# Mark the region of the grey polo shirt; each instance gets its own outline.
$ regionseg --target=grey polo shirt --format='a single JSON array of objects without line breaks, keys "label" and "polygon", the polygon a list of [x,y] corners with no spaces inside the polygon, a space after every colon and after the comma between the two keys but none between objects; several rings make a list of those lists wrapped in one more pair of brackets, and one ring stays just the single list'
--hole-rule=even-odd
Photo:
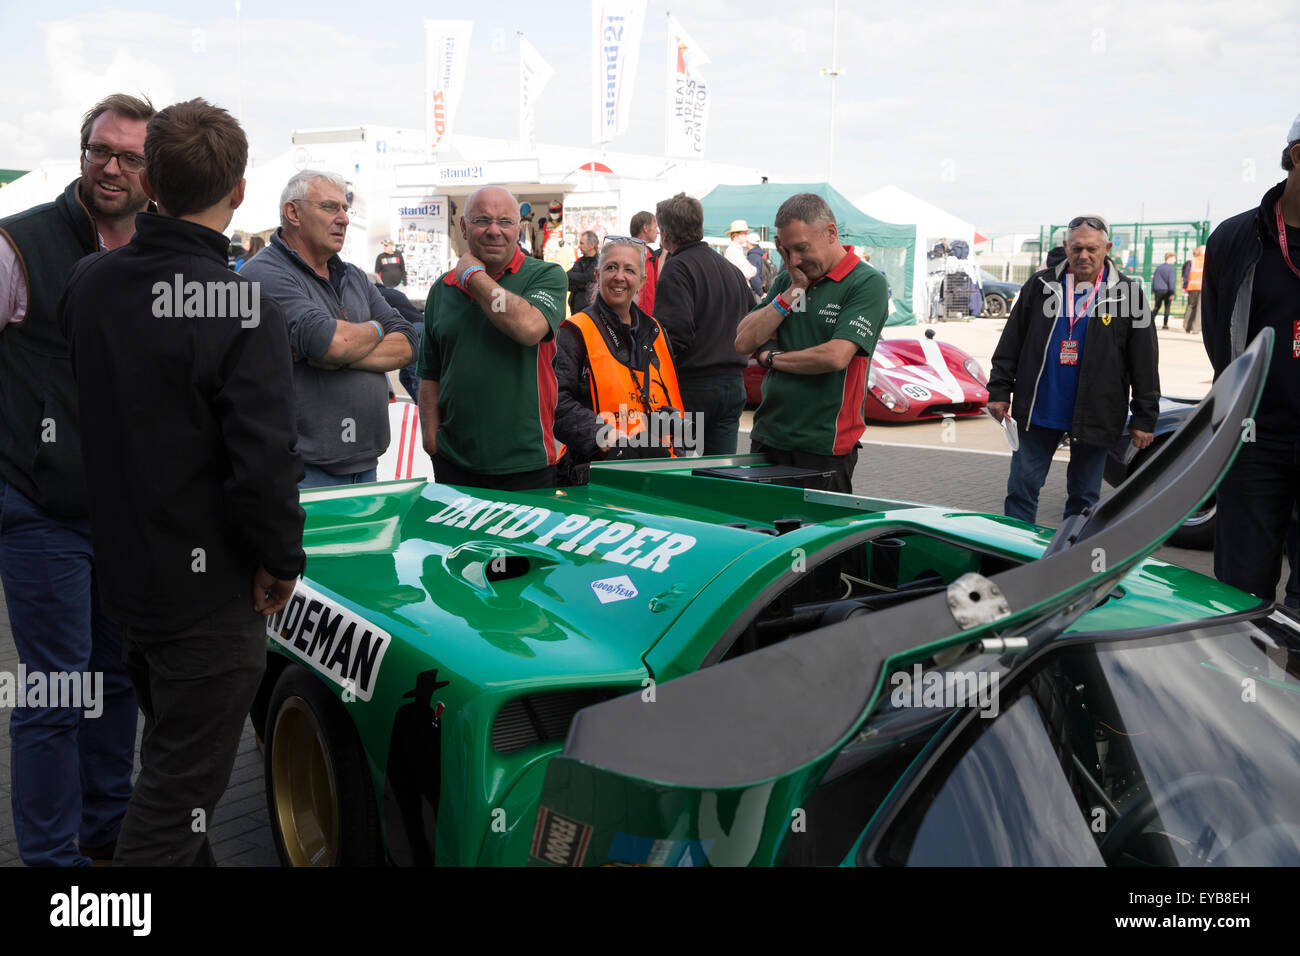
[{"label": "grey polo shirt", "polygon": [[307,359],[322,360],[332,342],[335,320],[364,323],[375,319],[387,335],[400,332],[416,349],[416,337],[412,325],[390,306],[360,269],[334,256],[328,261],[330,280],[321,277],[293,250],[286,246],[277,230],[266,248],[243,266],[240,275],[260,284],[260,293],[272,297],[285,313],[294,360],[293,370],[299,450],[304,461],[339,476],[373,469],[390,442],[388,416],[389,386],[385,373],[352,369],[327,370],[309,365]]}]

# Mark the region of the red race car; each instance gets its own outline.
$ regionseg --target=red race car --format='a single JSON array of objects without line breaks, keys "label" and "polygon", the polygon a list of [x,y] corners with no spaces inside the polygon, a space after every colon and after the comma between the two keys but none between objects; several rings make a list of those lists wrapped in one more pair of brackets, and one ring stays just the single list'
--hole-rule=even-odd
[{"label": "red race car", "polygon": [[[977,416],[984,413],[988,402],[987,377],[977,360],[961,349],[935,340],[934,329],[927,329],[924,338],[880,340],[870,365],[866,406],[866,420],[876,422],[901,422],[936,419],[951,415],[957,417]],[[761,401],[761,382],[766,371],[752,357],[744,375],[747,404],[755,406]]]}]

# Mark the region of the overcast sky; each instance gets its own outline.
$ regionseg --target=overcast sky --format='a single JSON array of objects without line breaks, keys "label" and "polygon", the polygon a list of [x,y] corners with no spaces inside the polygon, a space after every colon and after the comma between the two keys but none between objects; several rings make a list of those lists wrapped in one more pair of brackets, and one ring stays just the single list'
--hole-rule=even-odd
[{"label": "overcast sky", "polygon": [[[833,185],[852,199],[891,182],[973,222],[985,233],[1032,228],[1090,209],[1124,221],[1209,218],[1215,222],[1257,203],[1267,186],[1282,178],[1279,161],[1287,129],[1300,111],[1295,65],[1300,46],[1300,4],[1293,0],[1191,0],[1117,3],[931,0],[923,5],[842,0],[839,27],[839,84]],[[242,84],[237,69],[234,1],[187,8],[145,0],[117,5],[78,2],[5,4],[0,10],[5,56],[0,68],[0,168],[30,168],[46,157],[75,157],[80,114],[104,92],[146,92],[158,106],[199,95],[235,111],[240,103],[255,154],[266,158],[287,149],[292,129],[370,124],[419,128],[423,122],[423,17],[475,18],[467,80],[456,132],[512,138],[517,135],[518,31],[525,33],[557,71],[537,106],[538,140],[585,146],[591,137],[590,5],[568,0],[492,0],[458,15],[450,5],[388,0],[381,4],[245,0],[242,9]],[[699,0],[676,4],[649,0],[633,102],[633,129],[610,144],[615,151],[660,152],[663,145],[665,16],[670,9],[712,60],[705,73],[715,94],[706,158],[754,166],[773,181],[821,181],[827,173],[830,84],[818,71],[831,63],[831,1]]]}]

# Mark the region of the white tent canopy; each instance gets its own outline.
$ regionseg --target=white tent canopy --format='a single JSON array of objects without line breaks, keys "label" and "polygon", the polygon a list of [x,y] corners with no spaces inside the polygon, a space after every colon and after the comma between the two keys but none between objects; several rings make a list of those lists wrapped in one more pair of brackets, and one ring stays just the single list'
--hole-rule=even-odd
[{"label": "white tent canopy", "polygon": [[870,216],[891,223],[916,223],[916,260],[913,275],[913,302],[920,322],[925,322],[925,305],[929,300],[927,285],[927,253],[939,239],[966,241],[973,257],[975,230],[974,225],[892,184],[887,185],[854,200],[855,205]]},{"label": "white tent canopy", "polygon": [[0,219],[34,206],[51,201],[61,194],[68,184],[79,176],[79,163],[75,160],[46,160],[39,166],[0,189]]}]

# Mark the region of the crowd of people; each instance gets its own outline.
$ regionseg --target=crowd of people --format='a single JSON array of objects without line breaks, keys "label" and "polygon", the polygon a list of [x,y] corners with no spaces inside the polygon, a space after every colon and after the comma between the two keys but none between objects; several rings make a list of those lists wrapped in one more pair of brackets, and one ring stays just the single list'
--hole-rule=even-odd
[{"label": "crowd of people", "polygon": [[[889,309],[886,278],[841,242],[834,213],[818,194],[791,195],[774,215],[778,276],[746,221],[733,222],[725,255],[705,244],[701,202],[681,192],[632,217],[626,237],[582,232],[572,270],[525,253],[558,235],[559,205],[535,228],[507,188],[486,185],[467,198],[457,223],[467,250],[429,292],[422,316],[398,290],[406,266],[388,242],[371,275],[339,258],[350,219],[345,181],[326,171],[295,174],[281,192],[279,229],[233,273],[225,231],[244,198],[247,139],[233,116],[199,99],[156,110],[144,99],[118,94],[99,102],[83,117],[80,176],[55,200],[0,221],[0,572],[17,655],[28,672],[102,672],[103,715],[91,720],[75,707],[16,707],[11,718],[13,813],[21,857],[28,865],[202,865],[214,862],[203,827],[228,783],[242,726],[265,667],[265,617],[283,608],[304,568],[302,488],[370,482],[389,442],[387,373],[396,371],[419,404],[423,443],[438,482],[492,489],[540,489],[585,483],[595,460],[735,454],[749,357],[767,369],[749,446],[775,463],[823,474],[828,490],[850,493],[862,435],[868,370]],[[1141,285],[1110,263],[1109,224],[1098,215],[1071,219],[1062,260],[1033,275],[1018,297],[993,357],[989,411],[1015,435],[1005,513],[1032,523],[1053,452],[1069,436],[1068,517],[1098,501],[1103,457],[1127,424],[1135,447],[1152,442],[1159,395],[1156,330]],[[1217,375],[1264,326],[1279,332],[1255,433],[1220,489],[1216,572],[1223,580],[1270,599],[1278,582],[1283,530],[1296,502],[1300,413],[1300,274],[1291,251],[1300,245],[1300,119],[1282,157],[1288,179],[1213,233],[1195,276],[1206,344]],[[140,777],[131,785],[137,711],[145,715]],[[1161,274],[1157,302],[1167,305],[1172,275]]]}]

